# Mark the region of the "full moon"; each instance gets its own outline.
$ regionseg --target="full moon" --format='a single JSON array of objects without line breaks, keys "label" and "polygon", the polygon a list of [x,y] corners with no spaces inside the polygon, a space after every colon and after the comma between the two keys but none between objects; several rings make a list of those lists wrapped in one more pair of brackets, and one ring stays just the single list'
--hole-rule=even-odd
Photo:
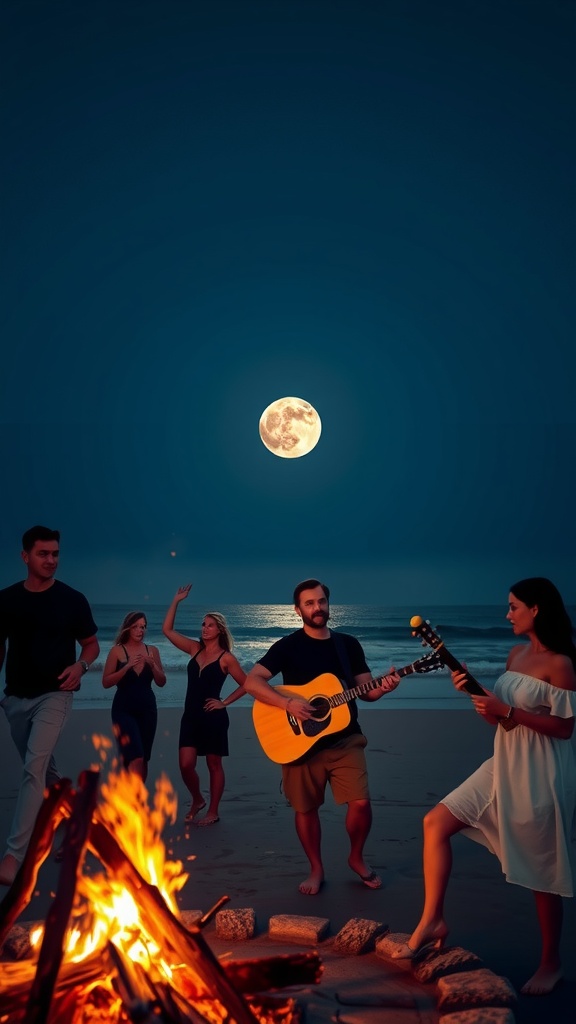
[{"label": "full moon", "polygon": [[273,454],[283,458],[297,458],[307,454],[316,446],[321,434],[321,422],[318,414],[312,405],[302,399],[293,397],[284,397],[272,402],[263,412],[259,422],[259,431],[262,442]]}]

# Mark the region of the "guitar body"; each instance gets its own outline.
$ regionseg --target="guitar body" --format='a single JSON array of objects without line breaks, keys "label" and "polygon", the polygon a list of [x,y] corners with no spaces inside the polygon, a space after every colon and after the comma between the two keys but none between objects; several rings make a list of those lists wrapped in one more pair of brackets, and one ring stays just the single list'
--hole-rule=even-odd
[{"label": "guitar body", "polygon": [[352,721],[348,703],[333,707],[328,703],[329,699],[346,692],[340,680],[334,674],[324,673],[305,685],[294,687],[280,685],[273,688],[287,697],[297,696],[305,700],[316,707],[316,717],[302,722],[288,714],[285,710],[256,700],[253,706],[253,722],[260,743],[267,756],[276,763],[287,764],[297,760],[310,752],[319,739],[340,732]]},{"label": "guitar body", "polygon": [[[287,697],[300,697],[315,707],[315,717],[303,721],[288,713],[285,708],[280,708],[255,700],[253,707],[253,721],[257,736],[265,753],[272,761],[282,764],[290,764],[309,753],[318,741],[326,736],[340,733],[350,724],[351,716],[348,705],[351,701],[382,685],[383,677],[372,679],[347,689],[334,674],[324,672],[305,685],[294,687],[282,685],[273,688]],[[437,671],[443,664],[435,652],[395,671],[400,678],[413,673],[425,673]]]}]

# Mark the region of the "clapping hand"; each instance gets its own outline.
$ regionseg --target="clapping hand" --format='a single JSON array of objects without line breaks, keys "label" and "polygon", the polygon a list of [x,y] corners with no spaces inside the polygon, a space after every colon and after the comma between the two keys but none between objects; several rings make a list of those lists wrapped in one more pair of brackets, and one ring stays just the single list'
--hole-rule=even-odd
[{"label": "clapping hand", "polygon": [[143,662],[147,660],[146,655],[142,652],[138,652],[138,653],[130,655],[127,663],[130,668],[138,669],[142,664]]}]

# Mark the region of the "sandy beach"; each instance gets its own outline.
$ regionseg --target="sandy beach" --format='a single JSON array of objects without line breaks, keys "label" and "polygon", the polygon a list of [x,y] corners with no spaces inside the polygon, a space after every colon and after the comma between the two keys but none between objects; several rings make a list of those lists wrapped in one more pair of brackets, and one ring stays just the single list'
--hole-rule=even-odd
[{"label": "sandy beach", "polygon": [[[249,708],[230,708],[230,757],[225,761],[227,784],[218,824],[201,830],[183,825],[189,797],[179,777],[177,751],[180,712],[176,709],[162,709],[150,771],[149,789],[162,771],[168,775],[179,797],[179,821],[166,830],[165,841],[171,855],[189,865],[190,877],[180,896],[181,908],[207,910],[223,895],[230,896],[229,908],[255,908],[258,932],[266,932],[269,917],[278,914],[309,914],[330,919],[332,936],[351,918],[360,917],[388,923],[391,931],[410,931],[418,918],[422,896],[421,865],[421,820],[425,811],[491,754],[492,730],[469,711],[378,710],[360,712],[363,729],[368,738],[367,751],[375,822],[366,847],[367,862],[383,877],[384,887],[378,891],[368,890],[349,869],[342,808],[337,807],[328,793],[322,816],[327,881],[319,895],[309,898],[298,893],[298,882],[307,875],[307,865],[294,832],[292,813],[280,790],[280,768],[265,757],[256,738]],[[454,840],[454,868],[445,911],[450,928],[449,942],[476,952],[494,972],[506,976],[518,990],[536,966],[539,940],[531,892],[505,883],[498,861],[481,847],[461,836]],[[563,947],[566,982],[544,1000],[521,998],[515,1012],[518,1022],[571,1020],[576,998],[576,932],[573,900],[566,900]],[[111,734],[107,711],[74,711],[56,751],[59,771],[76,781],[79,772],[95,762],[92,734]],[[4,717],[0,715],[0,840],[3,844],[9,826],[20,776],[20,766]],[[50,859],[42,869],[38,891],[24,916],[28,920],[44,918],[59,868]],[[203,762],[202,779],[208,780]]]}]

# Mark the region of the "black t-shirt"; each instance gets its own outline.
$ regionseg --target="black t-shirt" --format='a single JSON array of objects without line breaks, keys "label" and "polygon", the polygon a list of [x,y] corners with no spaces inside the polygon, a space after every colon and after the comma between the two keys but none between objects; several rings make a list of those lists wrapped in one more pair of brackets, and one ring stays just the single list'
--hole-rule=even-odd
[{"label": "black t-shirt", "polygon": [[[301,629],[277,641],[258,662],[274,676],[281,672],[284,685],[296,687],[310,682],[322,673],[331,673],[338,677],[345,688],[349,688],[345,676],[346,667],[342,663],[332,636],[324,640],[312,638]],[[356,638],[348,634],[337,633],[345,648],[352,677],[369,672],[362,647]],[[314,747],[314,751],[330,746],[348,735],[361,733],[358,717],[356,700],[350,700],[349,705],[351,720],[348,726],[342,731],[319,740]]]},{"label": "black t-shirt", "polygon": [[28,591],[22,581],[0,591],[0,643],[8,642],[5,694],[26,698],[31,698],[58,690],[60,686],[59,675],[77,660],[76,641],[88,639],[98,631],[88,602],[82,593],[55,579],[52,586],[42,592]]}]

